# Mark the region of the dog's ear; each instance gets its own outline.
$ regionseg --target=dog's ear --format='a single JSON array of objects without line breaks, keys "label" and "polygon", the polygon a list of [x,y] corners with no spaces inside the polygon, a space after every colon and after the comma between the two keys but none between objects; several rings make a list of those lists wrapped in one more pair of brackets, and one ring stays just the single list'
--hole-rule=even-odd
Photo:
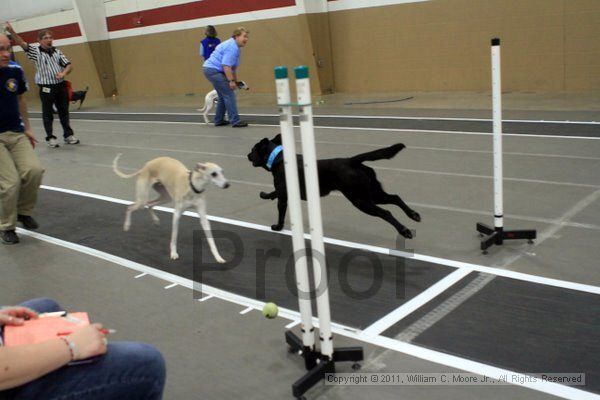
[{"label": "dog's ear", "polygon": [[206,171],[207,167],[206,164],[201,163],[197,163],[194,169],[198,172],[202,172]]},{"label": "dog's ear", "polygon": [[282,141],[281,134],[277,134],[272,140],[273,143],[280,145],[282,144]]},{"label": "dog's ear", "polygon": [[270,140],[268,138],[264,138],[257,144],[260,146],[267,146],[269,144]]}]

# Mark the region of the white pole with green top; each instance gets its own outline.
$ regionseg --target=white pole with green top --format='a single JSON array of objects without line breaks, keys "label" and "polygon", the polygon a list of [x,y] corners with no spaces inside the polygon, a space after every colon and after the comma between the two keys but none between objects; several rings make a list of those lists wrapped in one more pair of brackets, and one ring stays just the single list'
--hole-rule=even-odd
[{"label": "white pole with green top", "polygon": [[494,188],[494,224],[496,230],[503,230],[503,182],[502,137],[502,104],[501,81],[500,38],[494,38],[491,42],[492,86],[493,114],[493,166]]},{"label": "white pole with green top", "polygon": [[280,115],[280,125],[284,158],[284,165],[292,234],[292,240],[295,264],[295,274],[297,282],[299,306],[301,317],[302,340],[304,346],[314,350],[314,329],[312,321],[312,312],[310,294],[310,290],[304,234],[303,220],[300,194],[297,162],[295,144],[290,88],[287,67],[280,66],[275,68],[275,76],[277,99]]},{"label": "white pole with green top", "polygon": [[327,273],[324,247],[319,183],[318,174],[312,110],[309,71],[307,66],[297,66],[295,70],[297,97],[299,113],[303,160],[305,176],[306,195],[308,206],[312,255],[319,323],[321,354],[332,360],[333,354],[333,340],[331,330],[331,321],[328,291]]}]

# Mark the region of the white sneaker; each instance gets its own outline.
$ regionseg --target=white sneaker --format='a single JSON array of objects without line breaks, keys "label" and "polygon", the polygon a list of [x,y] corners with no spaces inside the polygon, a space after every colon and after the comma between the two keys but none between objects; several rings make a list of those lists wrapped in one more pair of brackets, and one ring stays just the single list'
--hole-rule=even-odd
[{"label": "white sneaker", "polygon": [[72,135],[65,138],[64,139],[64,143],[72,145],[81,143],[80,142],[79,138],[78,140],[74,135]]},{"label": "white sneaker", "polygon": [[56,148],[60,147],[60,146],[56,138],[52,138],[48,140],[47,141],[48,146],[52,148]]}]

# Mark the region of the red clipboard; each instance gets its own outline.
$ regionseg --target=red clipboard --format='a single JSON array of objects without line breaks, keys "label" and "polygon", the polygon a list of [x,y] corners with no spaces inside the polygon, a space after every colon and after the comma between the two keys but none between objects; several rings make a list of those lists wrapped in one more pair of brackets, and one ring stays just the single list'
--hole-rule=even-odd
[{"label": "red clipboard", "polygon": [[14,346],[39,343],[58,337],[62,334],[69,334],[90,324],[89,318],[87,312],[76,312],[67,314],[63,316],[41,317],[37,319],[26,320],[23,325],[18,326],[10,325],[5,325],[4,330],[4,346]]}]

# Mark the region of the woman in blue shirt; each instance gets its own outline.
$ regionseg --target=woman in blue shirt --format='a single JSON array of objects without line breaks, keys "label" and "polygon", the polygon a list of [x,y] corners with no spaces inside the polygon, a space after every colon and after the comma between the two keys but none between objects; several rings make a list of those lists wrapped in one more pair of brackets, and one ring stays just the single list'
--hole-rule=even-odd
[{"label": "woman in blue shirt", "polygon": [[202,57],[206,60],[208,59],[214,50],[221,42],[217,37],[217,32],[214,26],[209,25],[206,29],[205,34],[206,38],[201,41],[199,52]]},{"label": "woman in blue shirt", "polygon": [[[240,48],[246,46],[248,39],[249,31],[242,26],[234,30],[232,38],[228,39],[217,46],[209,58],[205,61],[203,66],[205,76],[213,85],[219,96],[214,123],[216,127],[230,124],[234,127],[245,127],[249,124],[241,121],[238,114],[235,93],[237,86],[237,76],[236,71],[240,61]],[[229,117],[229,121],[224,120],[226,110]]]}]

